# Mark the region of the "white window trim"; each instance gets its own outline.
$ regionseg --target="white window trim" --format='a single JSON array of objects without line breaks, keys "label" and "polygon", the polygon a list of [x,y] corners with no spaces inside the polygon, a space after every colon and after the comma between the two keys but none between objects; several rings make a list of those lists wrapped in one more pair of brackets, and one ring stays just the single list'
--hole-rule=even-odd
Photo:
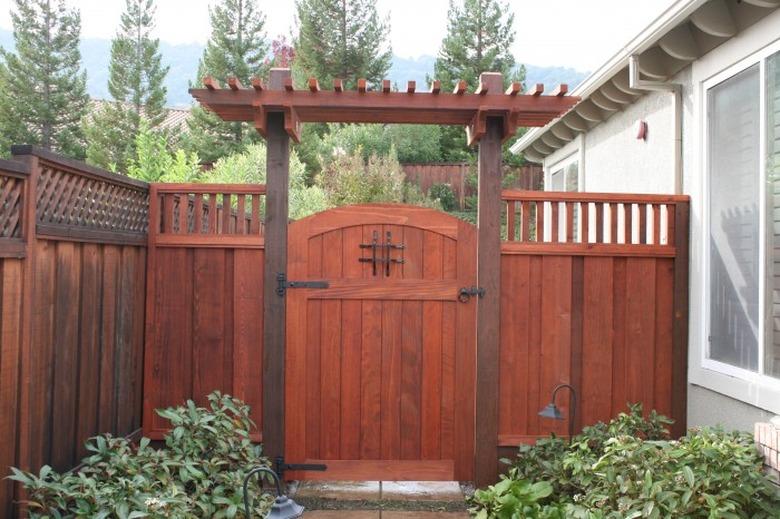
[{"label": "white window trim", "polygon": [[567,184],[565,176],[567,167],[573,163],[577,162],[577,190],[578,192],[582,191],[582,187],[583,181],[581,156],[580,149],[577,149],[565,157],[557,161],[545,169],[545,186],[551,186],[553,172],[560,170],[563,170],[564,176],[564,191]]},{"label": "white window trim", "polygon": [[[766,89],[766,58],[780,51],[780,40],[771,44],[709,77],[698,82],[699,101],[697,105],[700,111],[699,123],[700,155],[702,234],[701,250],[703,265],[700,275],[702,318],[700,322],[699,341],[695,348],[698,354],[694,359],[697,363],[690,367],[689,378],[690,382],[713,390],[775,413],[780,413],[780,379],[763,374],[765,358],[766,336],[766,231],[767,227],[766,194]],[[759,277],[762,281],[759,285],[759,312],[758,334],[761,347],[758,358],[758,373],[708,358],[710,319],[710,226],[710,183],[708,157],[709,134],[708,89],[760,62],[760,116],[761,122],[759,138],[759,205],[761,218],[759,222],[759,235],[763,237],[759,244]]]}]

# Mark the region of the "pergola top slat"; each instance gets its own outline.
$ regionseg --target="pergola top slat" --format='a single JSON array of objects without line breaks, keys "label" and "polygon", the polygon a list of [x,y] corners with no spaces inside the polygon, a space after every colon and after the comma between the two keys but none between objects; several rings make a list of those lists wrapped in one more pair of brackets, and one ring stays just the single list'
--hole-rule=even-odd
[{"label": "pergola top slat", "polygon": [[333,80],[333,90],[324,90],[316,78],[309,78],[305,89],[294,89],[290,77],[286,78],[278,88],[268,88],[259,81],[253,80],[251,88],[244,88],[238,81],[228,80],[230,89],[221,89],[217,81],[210,77],[204,78],[204,88],[190,89],[191,96],[226,121],[256,121],[268,112],[284,112],[289,119],[288,126],[297,127],[302,122],[442,124],[469,126],[469,140],[473,142],[480,139],[485,117],[501,117],[504,121],[504,138],[510,137],[520,126],[543,126],[568,111],[579,99],[566,95],[567,89],[564,84],[549,95],[544,95],[544,85],[537,85],[524,93],[520,92],[520,84],[514,83],[504,92],[500,74],[485,73],[476,92],[468,93],[465,81],[458,81],[452,93],[442,92],[440,81],[434,81],[430,91],[417,91],[415,81],[408,81],[406,90],[399,92],[390,91],[387,79],[370,89],[364,78],[357,79],[356,90],[346,90],[341,79]]}]

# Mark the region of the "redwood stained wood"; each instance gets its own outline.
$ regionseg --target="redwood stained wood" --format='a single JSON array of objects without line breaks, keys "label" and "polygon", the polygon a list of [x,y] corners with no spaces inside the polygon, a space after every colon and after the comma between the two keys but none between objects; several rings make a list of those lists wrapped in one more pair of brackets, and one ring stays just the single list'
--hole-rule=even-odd
[{"label": "redwood stained wood", "polygon": [[[17,259],[1,259],[0,265],[0,319],[0,436],[4,439],[0,451],[0,467],[5,472],[9,466],[17,466],[17,438],[20,389],[20,369],[22,329],[22,308],[23,286],[22,278],[23,262]],[[0,482],[0,515],[10,517],[14,495],[14,483],[6,479]]]},{"label": "redwood stained wood", "polygon": [[[288,193],[289,173],[289,137],[285,129],[284,113],[267,113],[265,122],[266,131],[267,167],[265,230],[266,240],[264,270],[264,318],[263,341],[263,434],[265,455],[273,458],[284,454],[285,436],[285,299],[275,293],[275,279],[278,274],[287,271]],[[282,90],[286,79],[291,78],[289,70],[272,69],[267,90],[263,93]]]},{"label": "redwood stained wood", "polygon": [[[370,122],[469,125],[477,114],[488,113],[499,115],[513,126],[543,126],[575,104],[578,98],[569,96],[515,95],[503,95],[503,88],[488,87],[486,95],[464,93],[459,87],[456,93],[445,93],[433,94],[426,92],[415,93],[401,92],[366,92],[361,87],[356,91],[318,91],[300,90],[278,91],[272,87],[265,90],[242,89],[237,91],[218,89],[189,89],[192,96],[226,121],[253,121],[258,106],[264,113],[273,110],[286,110],[295,112],[300,122],[334,122],[353,123]],[[289,70],[276,69],[276,73],[289,75]],[[505,133],[502,127],[502,138],[514,132]],[[274,84],[273,77],[269,83]]]},{"label": "redwood stained wood", "polygon": [[655,270],[655,260],[648,258],[628,258],[626,262],[626,285],[628,289],[626,304],[626,330],[627,398],[627,402],[644,402],[649,407],[653,407],[653,384],[649,382],[654,380],[655,320],[655,312],[649,309],[655,309],[655,291],[656,287]]},{"label": "redwood stained wood", "polygon": [[688,299],[689,275],[689,241],[690,209],[689,204],[680,203],[674,207],[673,216],[671,210],[669,221],[674,223],[674,238],[675,248],[679,251],[674,260],[673,305],[674,319],[673,326],[672,389],[673,398],[672,405],[672,416],[676,421],[672,429],[673,433],[677,436],[685,435],[686,425],[687,400],[688,324],[689,303]]},{"label": "redwood stained wood", "polygon": [[582,310],[583,314],[583,342],[582,347],[583,363],[582,386],[579,396],[580,413],[584,420],[608,421],[612,415],[612,375],[613,341],[612,333],[613,325],[613,258],[584,258],[584,276]]},{"label": "redwood stained wood", "polygon": [[[76,434],[77,390],[79,337],[78,326],[80,275],[80,263],[79,250],[71,243],[62,242],[57,245],[55,253],[56,262],[55,273],[56,284],[55,289],[54,334],[56,346],[53,352],[53,365],[54,375],[52,387],[52,436],[51,459],[52,466],[58,470],[65,470],[75,462]],[[116,430],[115,423],[105,430]]]},{"label": "redwood stained wood", "polygon": [[612,415],[626,410],[627,401],[627,373],[626,308],[628,293],[627,280],[627,258],[615,258],[613,266],[613,346],[612,373]]},{"label": "redwood stained wood", "polygon": [[290,479],[327,480],[359,480],[376,481],[380,480],[399,481],[407,480],[416,481],[434,481],[438,480],[449,481],[455,479],[455,473],[452,460],[378,460],[374,461],[358,460],[307,459],[304,463],[324,464],[328,465],[328,470],[323,472],[300,472],[292,471],[287,474]]},{"label": "redwood stained wood", "polygon": [[[473,455],[475,301],[456,303],[458,287],[475,285],[474,227],[432,210],[399,205],[341,207],[294,222],[291,226],[288,271],[294,280],[327,279],[329,289],[292,289],[288,291],[287,407],[286,460],[295,463],[324,459],[339,465],[349,461],[354,479],[380,467],[402,461],[420,465],[399,478],[407,479],[434,463],[445,463],[447,478],[462,473],[469,479],[472,473]],[[378,265],[376,277],[370,264],[357,260],[371,257],[371,249],[360,249],[360,243],[370,244],[376,231],[379,244],[384,244],[389,231],[392,243],[404,246],[389,252],[392,258],[403,258],[403,263],[391,263],[389,277],[383,264]],[[296,476],[310,479],[324,476],[305,472]],[[430,284],[435,290],[419,290]]]},{"label": "redwood stained wood", "polygon": [[[475,483],[479,486],[495,481],[498,473],[497,459],[499,378],[500,304],[500,253],[501,159],[501,119],[487,117],[486,132],[479,143],[478,172],[478,219],[477,282],[486,292],[477,302],[476,407],[475,460]],[[479,80],[492,90],[502,90],[501,76],[483,74]],[[473,423],[474,418],[463,416],[465,423]]]}]

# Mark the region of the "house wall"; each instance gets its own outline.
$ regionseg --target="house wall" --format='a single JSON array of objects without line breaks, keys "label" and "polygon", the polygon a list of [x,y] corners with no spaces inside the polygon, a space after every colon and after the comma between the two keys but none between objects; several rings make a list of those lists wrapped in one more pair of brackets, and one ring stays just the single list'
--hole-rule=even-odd
[{"label": "house wall", "polygon": [[[763,421],[780,412],[780,391],[768,389],[755,382],[730,377],[701,367],[702,350],[705,338],[703,321],[705,307],[703,270],[706,231],[703,216],[705,190],[700,129],[703,125],[703,116],[701,82],[717,74],[780,39],[780,11],[776,11],[683,70],[672,80],[682,85],[682,118],[683,124],[682,175],[683,193],[691,195],[691,246],[688,426],[723,424],[726,428],[752,431],[754,422]],[[546,179],[553,164],[578,152],[581,158],[580,190],[598,192],[672,193],[675,189],[672,93],[666,92],[649,92],[610,118],[547,157],[544,162]],[[647,141],[636,140],[636,124],[640,119],[648,123]]]}]

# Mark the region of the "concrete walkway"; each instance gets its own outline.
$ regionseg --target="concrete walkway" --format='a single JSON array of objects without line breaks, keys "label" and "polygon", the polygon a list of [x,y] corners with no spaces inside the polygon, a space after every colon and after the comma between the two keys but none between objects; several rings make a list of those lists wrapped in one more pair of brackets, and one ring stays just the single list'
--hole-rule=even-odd
[{"label": "concrete walkway", "polygon": [[367,481],[357,482],[334,481],[322,482],[308,481],[289,489],[291,494],[295,500],[306,507],[305,518],[312,519],[410,519],[414,518],[429,519],[467,519],[468,515],[460,485],[456,482],[392,482]]}]

